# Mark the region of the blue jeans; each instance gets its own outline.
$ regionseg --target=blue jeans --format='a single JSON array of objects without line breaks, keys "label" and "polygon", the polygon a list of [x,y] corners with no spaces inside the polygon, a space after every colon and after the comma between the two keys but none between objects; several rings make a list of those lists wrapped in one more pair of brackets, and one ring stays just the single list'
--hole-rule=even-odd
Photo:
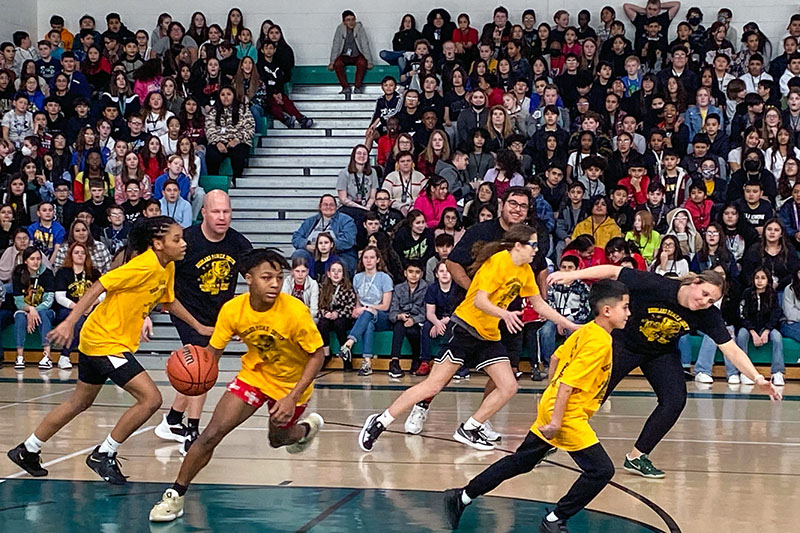
[{"label": "blue jeans", "polygon": [[784,322],[781,326],[780,330],[783,337],[789,338],[798,342],[800,342],[800,322]]},{"label": "blue jeans", "polygon": [[348,335],[348,338],[360,342],[362,349],[362,354],[365,359],[369,359],[373,357],[373,347],[374,333],[377,331],[385,331],[390,329],[390,324],[388,318],[388,313],[384,311],[377,311],[377,315],[368,311],[364,311],[356,320]]},{"label": "blue jeans", "polygon": [[[15,339],[17,348],[24,348],[27,332],[27,314],[23,311],[16,311],[14,316],[15,326]],[[54,320],[55,314],[52,308],[38,311],[42,323],[37,327],[40,331],[42,347],[49,346],[49,341],[46,337],[52,328],[52,324]]]},{"label": "blue jeans", "polygon": [[[71,353],[78,347],[79,342],[80,332],[86,320],[87,316],[82,315],[75,324],[73,331],[73,338],[70,345],[62,347],[61,356],[70,357]],[[71,309],[59,308],[56,314],[56,323],[62,322],[70,313]]]},{"label": "blue jeans", "polygon": [[399,51],[382,50],[379,54],[380,58],[390,65],[397,65],[399,70],[398,78],[405,68],[407,61],[404,55],[405,52]]},{"label": "blue jeans", "polygon": [[[772,348],[772,353],[771,372],[772,374],[785,372],[785,364],[783,354],[783,338],[778,329],[771,329],[769,335],[769,342]],[[745,328],[740,328],[736,336],[736,343],[746,354],[751,336],[750,331]]]},{"label": "blue jeans", "polygon": [[262,107],[258,104],[254,104],[249,107],[255,121],[256,134],[263,135],[266,133],[263,126],[263,122],[264,112]]},{"label": "blue jeans", "polygon": [[555,350],[557,332],[557,328],[555,323],[547,319],[536,332],[537,336],[538,346],[539,358],[545,366],[549,366],[551,357]]},{"label": "blue jeans", "polygon": [[[421,340],[420,339],[421,350],[420,361],[425,361],[429,362],[433,359],[432,344],[433,339],[430,336],[430,332],[433,327],[433,323],[427,320],[426,320],[422,327]],[[452,334],[453,322],[449,321],[446,326],[444,334],[436,338],[441,338],[445,342],[449,339]]]},{"label": "blue jeans", "polygon": [[[695,373],[703,373],[711,375],[714,360],[717,350],[717,344],[708,336],[704,334],[699,350],[697,360],[694,366]],[[724,362],[727,376],[738,374],[738,369],[725,357]],[[731,336],[734,336],[734,330],[732,326],[727,326]]]},{"label": "blue jeans", "polygon": [[678,345],[678,349],[680,353],[681,364],[685,368],[691,367],[691,360],[692,354],[691,347],[691,343],[689,335],[684,335],[679,338]]}]

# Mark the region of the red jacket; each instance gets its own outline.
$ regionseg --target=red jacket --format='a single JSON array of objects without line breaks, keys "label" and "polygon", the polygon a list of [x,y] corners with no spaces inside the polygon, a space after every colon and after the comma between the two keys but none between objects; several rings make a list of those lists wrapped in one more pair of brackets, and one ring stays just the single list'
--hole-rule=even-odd
[{"label": "red jacket", "polygon": [[633,187],[630,182],[631,178],[627,176],[619,181],[618,185],[623,185],[628,192],[628,200],[631,207],[635,210],[638,205],[645,204],[647,201],[647,192],[650,182],[649,176],[644,175],[641,180],[639,192],[635,192]]},{"label": "red jacket", "polygon": [[424,191],[419,194],[412,207],[419,210],[424,214],[428,228],[434,228],[439,224],[443,210],[448,207],[458,208],[454,196],[450,194],[442,201],[429,199],[428,195]]},{"label": "red jacket", "polygon": [[695,203],[690,199],[687,199],[684,206],[689,212],[696,229],[699,231],[705,230],[708,226],[711,220],[711,212],[714,204],[711,199],[706,199],[703,204],[699,205]]},{"label": "red jacket", "polygon": [[378,138],[377,147],[377,160],[378,164],[382,166],[386,164],[389,154],[393,148],[396,141],[396,137],[395,139],[390,138],[388,134],[385,134]]}]

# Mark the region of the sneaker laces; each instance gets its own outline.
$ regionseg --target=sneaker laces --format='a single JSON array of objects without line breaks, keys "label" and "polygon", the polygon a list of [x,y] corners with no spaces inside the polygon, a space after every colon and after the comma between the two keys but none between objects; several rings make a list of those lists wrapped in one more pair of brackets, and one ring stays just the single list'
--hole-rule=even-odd
[{"label": "sneaker laces", "polygon": [[127,460],[127,458],[120,456],[116,453],[110,456],[107,456],[107,462],[108,466],[122,477],[128,480],[129,476],[123,475],[120,468],[121,466],[121,460]]}]

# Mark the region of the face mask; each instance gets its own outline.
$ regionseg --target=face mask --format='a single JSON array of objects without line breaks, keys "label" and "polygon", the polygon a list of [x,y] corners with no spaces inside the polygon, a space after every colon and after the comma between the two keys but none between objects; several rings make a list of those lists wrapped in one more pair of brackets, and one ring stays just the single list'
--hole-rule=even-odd
[{"label": "face mask", "polygon": [[688,18],[688,21],[692,26],[696,26],[700,24],[702,20],[700,17],[694,16]]},{"label": "face mask", "polygon": [[559,49],[550,49],[550,55],[553,57],[559,57],[561,54],[561,50]]},{"label": "face mask", "polygon": [[701,175],[705,178],[710,178],[714,177],[716,173],[714,169],[702,169],[701,171]]},{"label": "face mask", "polygon": [[744,164],[745,169],[749,172],[754,172],[759,170],[760,166],[760,162],[756,160],[746,160]]},{"label": "face mask", "polygon": [[32,155],[32,149],[27,146],[23,146],[21,149],[22,156],[29,157]]},{"label": "face mask", "polygon": [[484,105],[477,105],[473,104],[473,106],[472,106],[475,110],[480,111],[484,109]]}]

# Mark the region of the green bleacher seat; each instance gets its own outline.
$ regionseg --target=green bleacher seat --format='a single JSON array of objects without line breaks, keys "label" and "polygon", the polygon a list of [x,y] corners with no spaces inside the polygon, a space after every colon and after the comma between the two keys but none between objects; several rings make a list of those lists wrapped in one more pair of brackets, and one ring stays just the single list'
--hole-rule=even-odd
[{"label": "green bleacher seat", "polygon": [[219,175],[229,176],[233,176],[233,172],[230,160],[230,158],[226,158],[220,165],[219,170]]},{"label": "green bleacher seat", "polygon": [[[16,349],[16,343],[14,331],[14,327],[12,326],[6,328],[2,333],[2,346],[4,350],[12,350]],[[37,329],[33,334],[26,335],[25,350],[41,350],[42,347],[40,334]]]},{"label": "green bleacher seat", "polygon": [[[339,84],[334,71],[327,71],[327,66],[295,66],[292,72],[292,84],[311,84],[318,85]],[[369,84],[379,84],[385,76],[390,75],[395,77],[399,76],[397,67],[389,65],[375,65],[372,69],[367,71],[363,82]],[[355,75],[355,66],[347,66],[346,71],[348,79],[352,82]]]},{"label": "green bleacher seat", "polygon": [[224,175],[205,175],[200,177],[199,184],[206,192],[216,189],[222,190],[228,192],[230,185],[230,176]]}]

